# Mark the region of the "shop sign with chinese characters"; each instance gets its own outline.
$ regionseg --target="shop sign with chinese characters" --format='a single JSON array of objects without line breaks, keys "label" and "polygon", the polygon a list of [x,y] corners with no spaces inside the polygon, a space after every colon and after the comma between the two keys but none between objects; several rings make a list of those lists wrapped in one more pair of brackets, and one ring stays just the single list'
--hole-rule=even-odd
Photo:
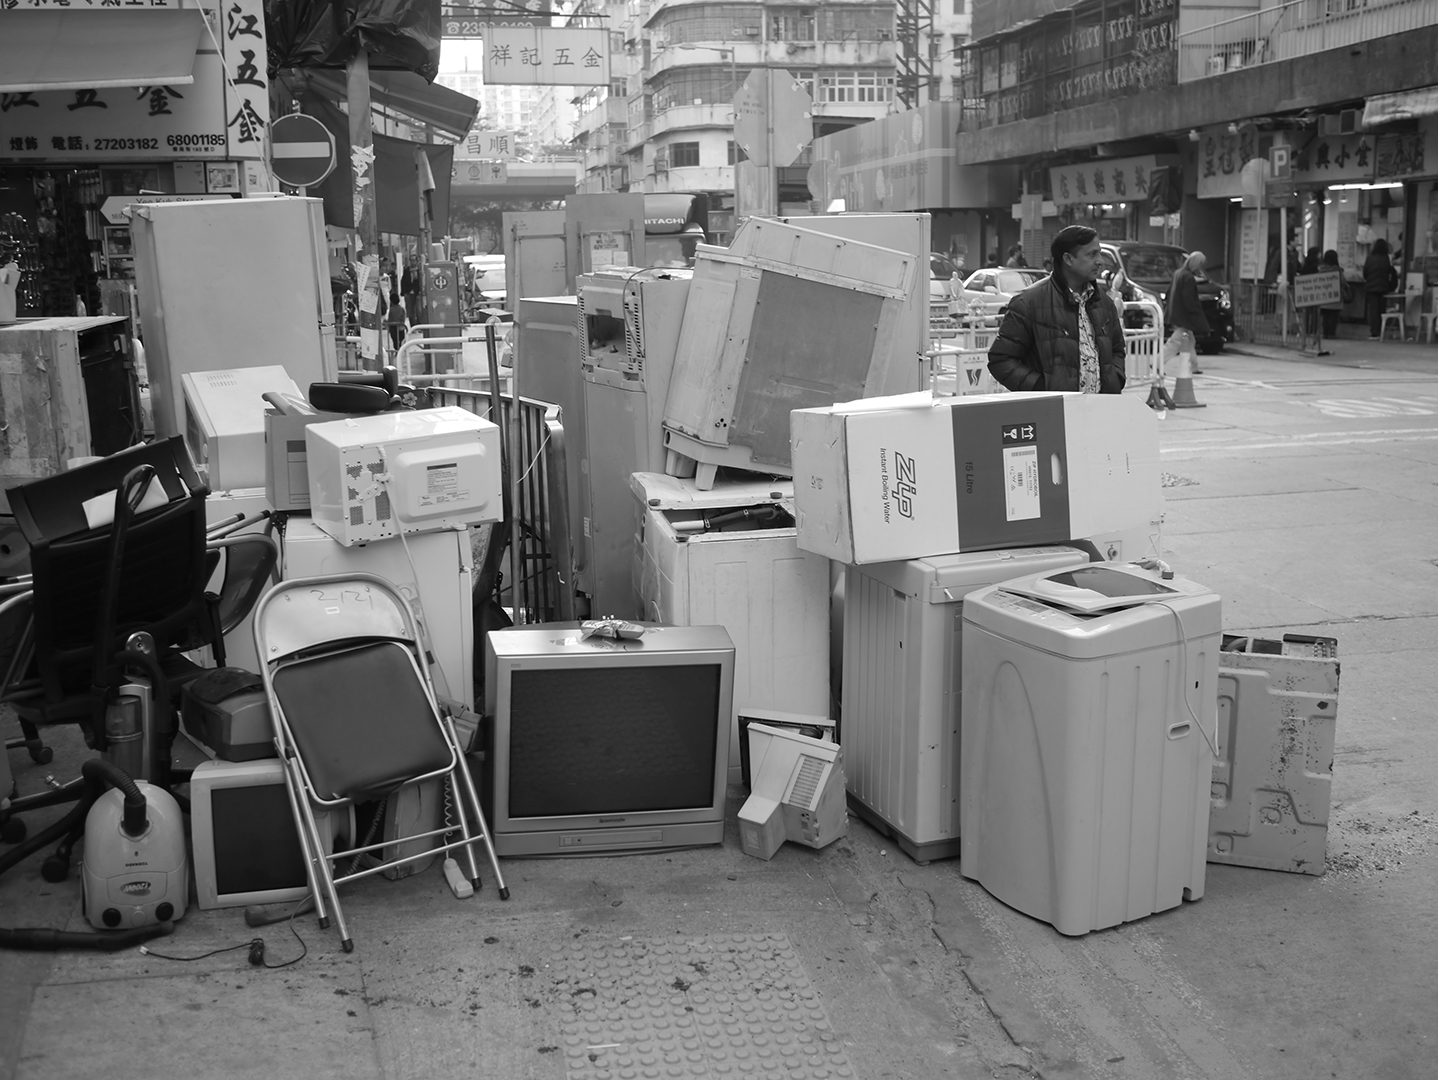
[{"label": "shop sign with chinese characters", "polygon": [[[129,162],[204,158],[240,160],[262,158],[268,118],[268,93],[262,0],[227,0],[222,11],[206,13],[216,37],[224,44],[224,56],[216,51],[209,32],[203,33],[189,84],[13,93],[0,95],[0,161],[37,161],[61,163]],[[25,5],[84,10],[88,0],[57,4],[50,0],[25,0]],[[124,1],[97,0],[93,8],[131,6]],[[146,1],[144,8],[179,6],[176,0]]]},{"label": "shop sign with chinese characters", "polygon": [[609,85],[609,34],[607,30],[552,27],[493,27],[485,40],[483,79],[486,84],[580,86]]},{"label": "shop sign with chinese characters", "polygon": [[1425,127],[1415,131],[1389,134],[1381,134],[1376,137],[1376,165],[1374,180],[1387,181],[1428,175],[1432,170],[1425,164],[1425,147],[1427,131]]},{"label": "shop sign with chinese characters", "polygon": [[1236,133],[1230,133],[1224,125],[1203,129],[1200,134],[1196,196],[1201,199],[1241,197],[1244,193],[1242,177],[1243,167],[1258,154],[1258,135],[1255,128],[1243,127]]},{"label": "shop sign with chinese characters", "polygon": [[1130,158],[1098,160],[1050,168],[1053,202],[1058,205],[1139,202],[1148,200],[1150,175],[1157,166],[1157,159],[1153,154]]},{"label": "shop sign with chinese characters", "polygon": [[1370,133],[1355,133],[1350,135],[1305,137],[1302,133],[1295,133],[1290,140],[1293,144],[1291,160],[1293,182],[1297,184],[1326,184],[1372,180],[1375,166],[1375,137]]},{"label": "shop sign with chinese characters", "polygon": [[471,130],[456,147],[455,160],[478,160],[489,161],[512,160],[516,159],[516,131]]}]

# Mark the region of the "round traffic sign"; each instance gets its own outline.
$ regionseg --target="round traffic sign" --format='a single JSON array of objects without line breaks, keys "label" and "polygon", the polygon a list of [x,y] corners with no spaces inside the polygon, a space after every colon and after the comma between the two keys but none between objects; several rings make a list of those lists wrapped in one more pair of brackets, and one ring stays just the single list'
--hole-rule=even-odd
[{"label": "round traffic sign", "polygon": [[271,163],[274,174],[283,182],[298,187],[307,187],[317,184],[326,178],[336,166],[336,153],[334,136],[319,120],[305,114],[293,113],[276,118],[271,125]]}]

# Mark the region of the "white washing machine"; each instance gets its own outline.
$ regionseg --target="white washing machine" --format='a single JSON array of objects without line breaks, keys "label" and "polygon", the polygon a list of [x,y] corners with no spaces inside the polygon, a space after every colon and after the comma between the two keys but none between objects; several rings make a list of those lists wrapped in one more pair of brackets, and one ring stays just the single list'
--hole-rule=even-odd
[{"label": "white washing machine", "polygon": [[846,568],[843,631],[842,743],[845,749],[845,768],[850,807],[920,863],[959,855],[960,702],[960,652],[962,600],[972,591],[1008,579],[1087,563],[1089,556],[1074,547],[1048,546],[944,555]]},{"label": "white washing machine", "polygon": [[636,602],[645,620],[675,625],[724,625],[734,643],[735,659],[729,782],[740,783],[741,759],[738,717],[750,708],[824,717],[829,716],[829,560],[796,547],[791,480],[719,478],[712,489],[700,490],[696,480],[643,472],[631,474],[632,506],[639,516],[633,556]]},{"label": "white washing machine", "polygon": [[469,530],[447,530],[407,535],[408,550],[397,537],[345,548],[322,530],[306,515],[290,514],[282,537],[283,579],[355,572],[373,573],[394,583],[416,609],[416,615],[427,629],[437,692],[474,709],[473,663],[474,635],[472,600],[473,565]]},{"label": "white washing machine", "polygon": [[962,661],[961,871],[1008,905],[1073,936],[1127,922],[1203,896],[1221,637],[1219,596],[1201,585],[1129,564],[1098,563],[1021,578],[971,594],[964,603]]}]

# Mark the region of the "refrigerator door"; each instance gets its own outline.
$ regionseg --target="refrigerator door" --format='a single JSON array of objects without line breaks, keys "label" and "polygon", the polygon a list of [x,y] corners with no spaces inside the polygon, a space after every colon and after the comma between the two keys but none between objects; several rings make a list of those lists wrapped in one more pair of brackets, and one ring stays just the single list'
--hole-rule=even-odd
[{"label": "refrigerator door", "polygon": [[142,333],[146,348],[157,439],[183,432],[182,373],[281,364],[302,390],[314,382],[337,378],[332,304],[320,200],[283,197],[156,204],[136,207],[132,220]]}]

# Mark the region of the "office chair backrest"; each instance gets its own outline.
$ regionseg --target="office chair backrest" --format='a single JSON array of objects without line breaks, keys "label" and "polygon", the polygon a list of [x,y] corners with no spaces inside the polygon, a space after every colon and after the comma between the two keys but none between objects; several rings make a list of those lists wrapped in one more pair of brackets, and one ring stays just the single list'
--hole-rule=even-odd
[{"label": "office chair backrest", "polygon": [[131,632],[148,631],[162,652],[178,642],[194,624],[206,619],[205,487],[199,480],[180,437],[137,448],[10,491],[15,516],[30,546],[35,600],[35,660],[46,700],[55,701],[89,691],[95,658],[96,631],[101,619],[106,568],[111,549],[111,525],[88,528],[82,503],[93,496],[116,490],[128,472],[140,465],[151,465],[170,502],[132,517],[126,532],[115,595],[114,630],[109,651],[118,652]]}]

